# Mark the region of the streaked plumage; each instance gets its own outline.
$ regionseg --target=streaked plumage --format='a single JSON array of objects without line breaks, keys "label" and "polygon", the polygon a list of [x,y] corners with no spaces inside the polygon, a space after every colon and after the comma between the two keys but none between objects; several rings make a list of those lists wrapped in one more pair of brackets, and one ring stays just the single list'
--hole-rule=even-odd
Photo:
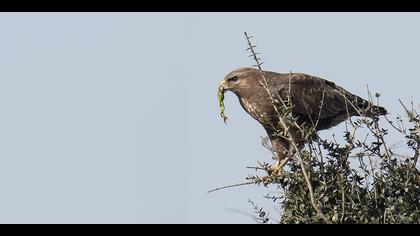
[{"label": "streaked plumage", "polygon": [[[289,94],[293,105],[292,112],[294,116],[298,117],[299,124],[316,124],[316,131],[330,128],[346,120],[348,116],[357,116],[361,115],[365,116],[382,115],[386,114],[385,108],[371,105],[371,103],[347,91],[333,82],[315,76],[299,73],[290,73],[284,74],[268,71],[263,71],[269,85],[271,93],[286,100]],[[265,129],[272,143],[274,149],[279,159],[283,158],[284,152],[288,150],[290,145],[288,141],[275,135],[275,127],[278,127],[278,116],[277,116],[267,92],[259,81],[263,81],[260,71],[253,68],[239,68],[227,74],[221,84],[221,87],[225,90],[231,91],[237,95],[241,105],[245,110],[249,114],[261,124]],[[299,145],[302,146],[306,140],[301,139],[297,130],[291,130],[292,134]]]}]

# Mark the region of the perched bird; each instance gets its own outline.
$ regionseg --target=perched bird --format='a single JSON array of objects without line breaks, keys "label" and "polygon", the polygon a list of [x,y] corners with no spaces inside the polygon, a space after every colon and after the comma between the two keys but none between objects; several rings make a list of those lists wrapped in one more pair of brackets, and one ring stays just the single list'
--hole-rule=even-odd
[{"label": "perched bird", "polygon": [[[317,131],[331,128],[346,120],[350,116],[361,116],[374,117],[387,114],[386,108],[376,106],[365,100],[347,91],[333,82],[315,76],[299,73],[288,73],[284,74],[268,71],[263,71],[264,79],[261,74],[260,70],[252,68],[239,68],[227,74],[221,83],[219,89],[223,95],[225,91],[230,91],[237,95],[240,103],[244,110],[264,127],[271,142],[277,162],[276,167],[278,167],[281,160],[285,159],[290,152],[291,148],[290,138],[287,138],[283,135],[279,135],[279,130],[283,130],[279,122],[279,112],[285,111],[281,109],[275,109],[276,104],[282,104],[279,100],[291,102],[290,107],[290,112],[295,119],[297,126],[290,127],[289,131],[290,135],[299,148],[303,147],[307,138],[303,137],[299,129],[300,126],[312,126]],[[268,86],[263,86],[266,81]]]}]

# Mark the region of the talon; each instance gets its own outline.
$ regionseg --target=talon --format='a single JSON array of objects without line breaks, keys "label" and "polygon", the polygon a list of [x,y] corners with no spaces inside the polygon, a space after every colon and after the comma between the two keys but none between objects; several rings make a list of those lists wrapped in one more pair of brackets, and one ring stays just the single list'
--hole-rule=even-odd
[{"label": "talon", "polygon": [[260,177],[260,180],[265,186],[273,182],[273,179],[269,176],[263,176],[265,177]]},{"label": "talon", "polygon": [[281,175],[282,171],[283,173],[283,168],[287,163],[289,159],[288,157],[283,160],[277,160],[275,165],[270,166],[270,173],[268,174],[273,175]]},{"label": "talon", "polygon": [[281,175],[282,171],[283,173],[283,167],[282,169],[283,166],[279,164],[277,165],[276,166],[272,173],[275,175]]}]

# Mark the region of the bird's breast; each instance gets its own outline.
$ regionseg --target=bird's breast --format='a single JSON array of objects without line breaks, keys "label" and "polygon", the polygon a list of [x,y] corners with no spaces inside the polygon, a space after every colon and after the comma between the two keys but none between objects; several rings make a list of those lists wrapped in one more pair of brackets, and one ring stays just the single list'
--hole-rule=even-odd
[{"label": "bird's breast", "polygon": [[258,110],[256,103],[250,99],[241,99],[241,104],[245,110],[249,113],[253,113],[252,114],[259,112],[259,108]]},{"label": "bird's breast", "polygon": [[262,110],[260,106],[257,103],[257,102],[251,99],[245,99],[241,98],[240,101],[240,102],[242,106],[246,111],[249,114],[255,119],[259,121],[261,123],[267,123],[268,121],[268,115],[266,111]]}]

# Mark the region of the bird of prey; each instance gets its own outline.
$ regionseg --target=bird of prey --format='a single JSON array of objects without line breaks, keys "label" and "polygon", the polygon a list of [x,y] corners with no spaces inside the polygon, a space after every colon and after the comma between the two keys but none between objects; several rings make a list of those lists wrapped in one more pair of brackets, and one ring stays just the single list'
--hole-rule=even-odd
[{"label": "bird of prey", "polygon": [[[386,108],[376,106],[365,100],[347,91],[333,82],[318,77],[300,73],[287,73],[283,74],[269,71],[262,71],[252,68],[238,68],[227,74],[221,83],[218,91],[223,95],[226,91],[230,91],[236,94],[243,109],[263,126],[267,133],[272,145],[277,162],[276,167],[278,167],[281,160],[285,159],[290,152],[291,145],[290,140],[278,134],[281,129],[279,125],[279,114],[273,105],[272,99],[280,99],[283,101],[291,101],[291,112],[298,126],[312,125],[316,131],[327,129],[337,125],[352,116],[359,116],[374,117],[387,114]],[[308,138],[303,137],[297,128],[292,127],[289,131],[290,135],[300,149]],[[269,87],[264,86],[263,78]]]}]

